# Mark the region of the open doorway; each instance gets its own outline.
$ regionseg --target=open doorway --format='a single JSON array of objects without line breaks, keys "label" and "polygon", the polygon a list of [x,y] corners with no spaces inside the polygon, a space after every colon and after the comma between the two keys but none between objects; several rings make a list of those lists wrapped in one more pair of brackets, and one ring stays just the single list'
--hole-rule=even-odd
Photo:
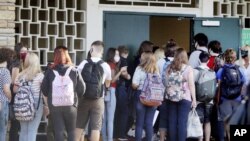
[{"label": "open doorway", "polygon": [[192,34],[192,25],[191,27],[192,20],[189,18],[169,16],[150,16],[150,41],[151,41],[155,44],[161,47],[162,46],[166,44],[169,39],[174,39],[179,46],[186,49],[188,52],[190,49],[190,43]]},{"label": "open doorway", "polygon": [[150,40],[156,45],[161,47],[165,45],[169,39],[173,38],[177,43],[181,47],[185,48],[189,53],[191,42],[191,38],[193,34],[193,28],[192,21],[193,17],[189,15],[185,16],[181,16],[156,15],[141,13],[128,13],[104,12],[104,32],[105,52],[111,47],[116,47],[120,45],[125,45],[129,47],[130,52],[129,56],[131,60],[136,54],[141,42],[145,40]]}]

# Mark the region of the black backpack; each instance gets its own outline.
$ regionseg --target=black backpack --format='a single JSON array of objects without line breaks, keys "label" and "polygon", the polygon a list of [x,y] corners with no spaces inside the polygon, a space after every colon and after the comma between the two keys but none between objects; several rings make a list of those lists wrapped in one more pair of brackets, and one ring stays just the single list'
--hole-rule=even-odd
[{"label": "black backpack", "polygon": [[238,97],[241,93],[241,90],[243,83],[241,79],[242,75],[239,69],[239,66],[236,65],[232,66],[228,66],[224,65],[223,68],[221,82],[221,91],[222,97],[229,99],[234,99]]},{"label": "black backpack", "polygon": [[101,60],[97,62],[93,62],[91,59],[87,59],[87,62],[83,68],[82,72],[81,73],[83,79],[86,84],[86,90],[84,96],[86,98],[92,99],[96,99],[102,97],[103,97],[103,93],[104,87],[102,83],[103,81],[103,77],[104,71],[101,65],[104,62]]}]

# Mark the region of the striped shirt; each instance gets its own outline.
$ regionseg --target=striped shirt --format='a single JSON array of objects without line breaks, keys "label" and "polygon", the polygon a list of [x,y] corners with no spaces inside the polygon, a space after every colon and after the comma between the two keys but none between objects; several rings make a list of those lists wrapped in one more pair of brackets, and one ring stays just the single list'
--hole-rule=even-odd
[{"label": "striped shirt", "polygon": [[4,85],[9,84],[10,86],[11,82],[11,76],[9,70],[6,68],[0,68],[0,101],[9,101],[5,94],[4,95],[3,89]]},{"label": "striped shirt", "polygon": [[[38,98],[39,98],[39,97],[41,86],[42,80],[43,82],[44,74],[42,73],[38,73],[33,79],[31,87],[32,93],[35,99]],[[17,84],[21,82],[24,78],[22,78],[22,75],[15,83]]]}]

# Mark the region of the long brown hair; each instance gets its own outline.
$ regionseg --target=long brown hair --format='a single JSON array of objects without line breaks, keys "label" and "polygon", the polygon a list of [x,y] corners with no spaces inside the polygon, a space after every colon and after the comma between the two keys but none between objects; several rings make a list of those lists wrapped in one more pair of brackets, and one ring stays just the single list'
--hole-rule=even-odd
[{"label": "long brown hair", "polygon": [[156,64],[156,59],[152,52],[146,52],[142,53],[141,57],[141,61],[139,65],[145,72],[150,73],[156,73],[160,72],[158,70],[158,68]]},{"label": "long brown hair", "polygon": [[175,53],[174,58],[171,64],[170,63],[170,68],[168,72],[169,74],[170,72],[171,71],[180,71],[182,67],[183,64],[187,64],[188,62],[188,56],[186,50],[182,48],[178,48]]}]

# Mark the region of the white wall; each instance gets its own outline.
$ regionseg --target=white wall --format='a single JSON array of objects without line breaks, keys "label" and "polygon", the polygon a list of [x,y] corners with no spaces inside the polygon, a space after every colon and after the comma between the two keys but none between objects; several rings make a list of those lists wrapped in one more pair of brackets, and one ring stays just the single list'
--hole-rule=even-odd
[{"label": "white wall", "polygon": [[87,50],[89,50],[91,43],[96,40],[103,40],[103,15],[104,11],[126,12],[136,12],[151,13],[160,14],[158,13],[165,14],[179,14],[196,15],[196,17],[213,17],[213,1],[211,0],[204,0],[200,1],[199,6],[201,8],[181,8],[167,7],[169,8],[163,7],[159,7],[139,6],[131,6],[117,5],[113,5],[99,4],[99,0],[87,0],[87,24],[86,35],[87,33],[86,40]]}]

